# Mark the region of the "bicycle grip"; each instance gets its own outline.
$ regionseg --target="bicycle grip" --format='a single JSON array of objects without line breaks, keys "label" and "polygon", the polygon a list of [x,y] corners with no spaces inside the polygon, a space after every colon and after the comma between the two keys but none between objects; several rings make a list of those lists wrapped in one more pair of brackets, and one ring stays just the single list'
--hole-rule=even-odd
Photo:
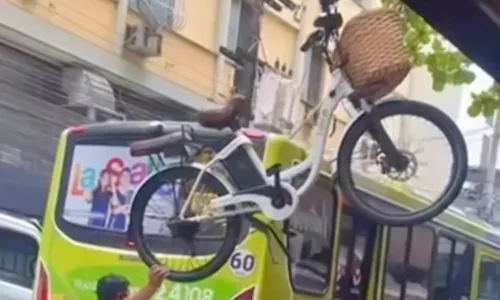
[{"label": "bicycle grip", "polygon": [[300,50],[300,51],[305,52],[306,52],[311,48],[314,43],[314,39],[313,39],[312,35],[309,35],[305,42],[301,45]]},{"label": "bicycle grip", "polygon": [[174,132],[156,137],[146,139],[137,141],[131,143],[129,147],[130,155],[133,157],[143,156],[150,155],[162,152],[170,146],[177,145],[184,145],[181,143],[185,140],[192,140],[191,136],[180,130]]},{"label": "bicycle grip", "polygon": [[243,59],[234,52],[227,48],[222,46],[219,47],[219,52],[237,64],[241,66],[245,65]]},{"label": "bicycle grip", "polygon": [[314,43],[318,42],[322,38],[323,34],[321,30],[317,30],[315,31],[309,35],[305,42],[301,45],[300,49],[301,50],[299,51],[306,52],[312,47]]}]

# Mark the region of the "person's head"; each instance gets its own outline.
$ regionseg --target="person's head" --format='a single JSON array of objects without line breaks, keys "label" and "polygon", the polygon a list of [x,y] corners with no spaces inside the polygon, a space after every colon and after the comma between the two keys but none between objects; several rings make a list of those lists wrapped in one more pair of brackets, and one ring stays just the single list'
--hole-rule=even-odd
[{"label": "person's head", "polygon": [[122,188],[128,188],[130,184],[131,177],[131,173],[129,168],[123,168],[120,173],[119,180],[119,186]]},{"label": "person's head", "polygon": [[130,282],[124,277],[120,275],[110,274],[100,278],[97,283],[96,292],[98,300],[122,300],[129,296],[129,288]]},{"label": "person's head", "polygon": [[110,175],[108,171],[109,170],[103,169],[100,173],[99,177],[98,186],[97,185],[98,190],[102,190],[109,187],[110,181]]}]

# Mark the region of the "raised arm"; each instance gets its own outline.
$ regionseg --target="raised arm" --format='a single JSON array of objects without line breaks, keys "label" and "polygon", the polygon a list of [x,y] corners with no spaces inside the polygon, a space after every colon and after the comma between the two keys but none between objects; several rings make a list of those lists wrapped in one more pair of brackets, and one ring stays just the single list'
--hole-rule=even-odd
[{"label": "raised arm", "polygon": [[125,300],[147,300],[151,299],[154,295],[160,288],[164,280],[168,273],[168,269],[164,267],[158,266],[153,266],[150,270],[148,283],[141,289],[136,293],[126,298]]}]

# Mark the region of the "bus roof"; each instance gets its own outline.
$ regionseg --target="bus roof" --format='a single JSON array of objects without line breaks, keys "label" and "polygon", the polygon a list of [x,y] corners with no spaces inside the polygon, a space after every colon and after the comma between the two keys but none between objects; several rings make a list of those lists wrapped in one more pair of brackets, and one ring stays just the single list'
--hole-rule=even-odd
[{"label": "bus roof", "polygon": [[111,136],[124,134],[151,135],[159,134],[163,132],[166,133],[179,129],[184,125],[186,130],[194,130],[201,133],[201,132],[209,134],[215,132],[220,132],[227,133],[231,130],[216,130],[203,127],[196,122],[164,121],[109,121],[107,122],[86,124],[76,127],[71,127],[64,131],[63,135],[68,133],[81,134],[97,134],[109,135]]},{"label": "bus roof", "polygon": [[[162,132],[167,132],[179,129],[181,125],[185,125],[190,130],[197,132],[209,134],[217,132],[222,132],[226,133],[231,131],[227,130],[219,131],[205,128],[195,122],[163,121],[118,121],[114,122],[95,123],[67,129],[64,134],[68,133],[98,135],[102,134],[111,136],[124,134],[153,135]],[[443,226],[449,228],[459,233],[478,240],[500,249],[500,229],[493,226],[482,220],[475,215],[468,214],[463,210],[452,206],[437,218],[433,221]],[[369,193],[388,202],[393,203],[410,202],[415,203],[423,201],[418,196],[410,195],[395,188],[383,185],[368,178],[362,177],[363,182],[362,186],[366,186]],[[326,171],[327,164],[325,162],[322,174],[324,178],[333,175]]]},{"label": "bus roof", "polygon": [[[475,214],[468,213],[462,209],[452,205],[446,209],[443,213],[433,220],[433,222],[473,239],[478,240],[500,250],[500,228],[495,227],[480,218]],[[369,178],[358,175],[362,181],[361,185],[364,191],[388,202],[399,205],[408,205],[410,202],[414,207],[418,207],[417,203],[421,203],[421,205],[425,202],[424,198],[395,187],[378,183]]]}]

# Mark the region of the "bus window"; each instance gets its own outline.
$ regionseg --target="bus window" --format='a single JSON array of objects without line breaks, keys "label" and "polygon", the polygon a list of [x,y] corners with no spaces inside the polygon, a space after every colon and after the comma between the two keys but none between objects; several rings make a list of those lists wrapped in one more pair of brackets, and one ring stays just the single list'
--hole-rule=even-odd
[{"label": "bus window", "polygon": [[336,296],[342,299],[365,299],[365,289],[369,276],[370,268],[372,261],[373,248],[376,236],[377,226],[373,223],[352,213],[346,213],[342,215],[342,221],[340,237],[340,247],[339,260],[337,272]]},{"label": "bus window", "polygon": [[434,241],[434,233],[432,229],[420,226],[406,228],[390,228],[389,242],[386,265],[385,287],[384,292],[384,300],[386,300],[427,299],[428,295],[428,290],[432,260],[432,256]]},{"label": "bus window", "polygon": [[[333,244],[333,225],[335,222],[335,197],[332,197],[331,190],[328,186],[318,183],[307,191],[299,205],[297,210],[285,224],[288,239],[287,243],[289,252],[292,259],[289,266],[291,282],[295,291],[318,294],[322,294],[326,293],[330,281],[332,260]],[[300,184],[297,181],[293,184]]]},{"label": "bus window", "polygon": [[444,236],[440,236],[438,240],[437,252],[434,259],[434,267],[432,295],[431,299],[442,300],[440,299],[460,300],[464,297],[468,299],[469,297],[472,275],[473,259],[474,249],[472,245]]},{"label": "bus window", "polygon": [[500,282],[500,261],[487,257],[483,257],[481,261],[480,273],[479,294],[478,300],[496,300],[500,299],[500,285],[497,283]]}]

